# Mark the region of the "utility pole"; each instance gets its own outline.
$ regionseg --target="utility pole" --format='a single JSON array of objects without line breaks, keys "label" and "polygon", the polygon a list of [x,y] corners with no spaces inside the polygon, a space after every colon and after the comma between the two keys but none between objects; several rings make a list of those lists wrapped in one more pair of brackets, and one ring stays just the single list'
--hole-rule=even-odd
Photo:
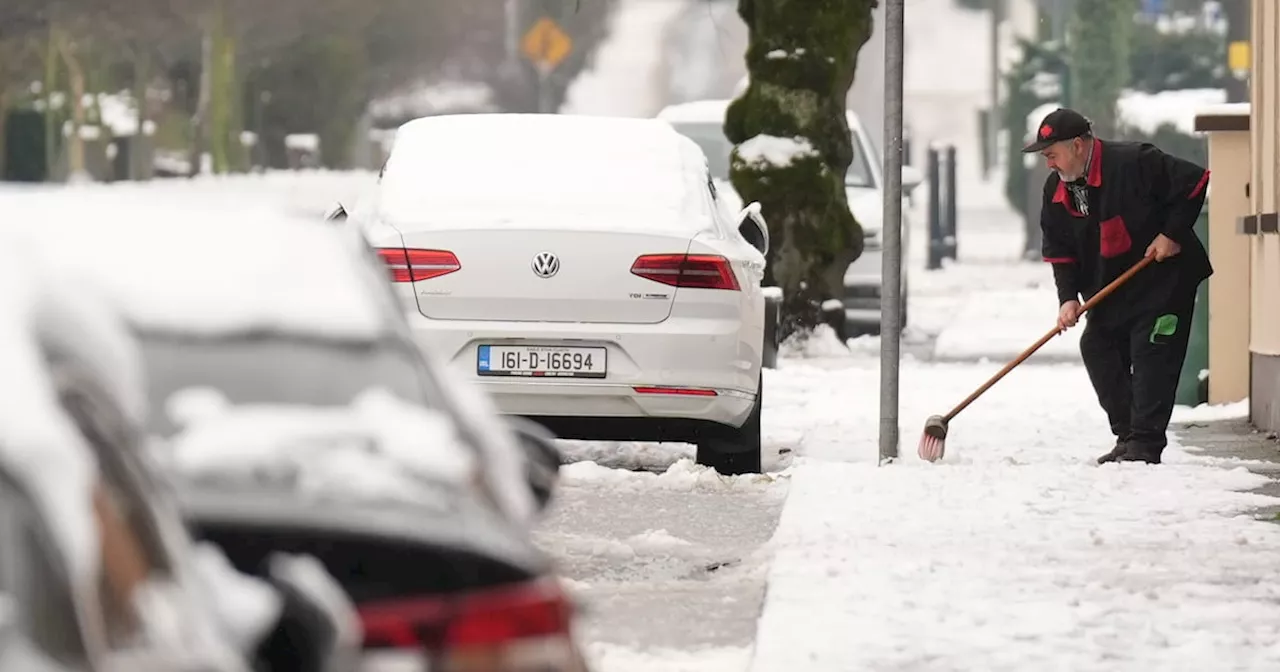
[{"label": "utility pole", "polygon": [[1251,0],[1223,0],[1221,5],[1227,22],[1228,62],[1228,76],[1226,84],[1227,102],[1250,102],[1249,81],[1249,72],[1252,60],[1250,52],[1251,30]]},{"label": "utility pole", "polygon": [[897,459],[899,444],[899,398],[902,297],[901,293],[902,247],[901,241],[902,203],[904,53],[904,0],[887,0],[885,7],[884,157],[883,226],[884,244],[884,262],[882,266],[880,408],[879,463]]}]

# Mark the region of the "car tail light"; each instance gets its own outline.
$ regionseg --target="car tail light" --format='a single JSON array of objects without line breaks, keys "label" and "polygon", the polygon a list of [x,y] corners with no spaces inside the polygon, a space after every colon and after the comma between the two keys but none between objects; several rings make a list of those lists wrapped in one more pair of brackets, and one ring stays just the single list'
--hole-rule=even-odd
[{"label": "car tail light", "polygon": [[641,277],[668,285],[679,287],[710,289],[739,290],[740,287],[729,261],[724,257],[716,255],[664,254],[638,256],[631,268],[632,273]]},{"label": "car tail light", "polygon": [[639,394],[655,394],[672,395],[695,396],[716,396],[719,394],[715,390],[703,388],[672,387],[662,386],[637,386],[632,389]]},{"label": "car tail light", "polygon": [[421,281],[445,275],[460,270],[461,266],[457,258],[452,252],[443,250],[402,248],[378,248],[378,253],[391,271],[392,281],[397,283]]},{"label": "car tail light", "polygon": [[411,669],[410,655],[422,663],[417,669],[433,672],[585,672],[583,660],[572,638],[571,625],[573,610],[571,602],[555,580],[548,579],[476,593],[403,599],[362,604],[358,608],[365,636],[365,648],[369,650],[368,667],[400,670]]}]

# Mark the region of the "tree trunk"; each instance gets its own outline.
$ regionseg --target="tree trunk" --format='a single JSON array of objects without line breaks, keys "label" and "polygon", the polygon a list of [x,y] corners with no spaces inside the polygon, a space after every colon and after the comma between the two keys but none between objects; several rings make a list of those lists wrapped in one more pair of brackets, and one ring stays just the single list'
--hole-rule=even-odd
[{"label": "tree trunk", "polygon": [[233,106],[238,103],[235,81],[235,42],[231,32],[230,20],[225,1],[218,2],[213,21],[210,68],[208,140],[214,172],[220,174],[230,172],[234,159],[233,141],[238,142],[233,124]]},{"label": "tree trunk", "polygon": [[1117,116],[1117,104],[1122,88],[1129,82],[1129,40],[1136,7],[1134,0],[1076,0],[1069,28],[1068,48],[1070,68],[1071,99],[1070,106],[1091,119],[1096,134],[1103,137],[1115,137],[1118,129]]},{"label": "tree trunk", "polygon": [[750,31],[746,59],[749,87],[728,107],[724,128],[728,139],[736,145],[732,157],[730,180],[745,203],[759,201],[770,232],[771,243],[764,280],[783,289],[782,330],[784,338],[795,332],[806,336],[822,319],[821,302],[842,295],[844,271],[863,251],[862,229],[850,212],[844,187],[845,175],[854,155],[846,115],[846,99],[854,79],[858,52],[872,34],[872,12],[878,5],[878,0],[738,0],[738,11]]},{"label": "tree trunk", "polygon": [[7,172],[7,126],[9,106],[9,95],[4,88],[4,84],[0,82],[0,182],[5,179]]},{"label": "tree trunk", "polygon": [[192,129],[191,144],[189,155],[189,175],[194,177],[202,172],[203,156],[208,140],[208,122],[210,103],[210,88],[212,83],[213,47],[212,25],[206,25],[202,43],[201,71],[196,109],[191,125]]},{"label": "tree trunk", "polygon": [[46,46],[44,79],[42,91],[45,103],[44,118],[45,142],[45,174],[43,178],[47,181],[52,177],[56,164],[59,147],[57,132],[56,115],[54,109],[54,96],[58,83],[57,27],[51,22]]},{"label": "tree trunk", "polygon": [[68,181],[74,181],[85,178],[86,173],[84,143],[80,133],[85,121],[85,108],[84,99],[86,92],[85,74],[74,52],[70,37],[64,32],[59,31],[56,36],[56,44],[68,71],[72,112],[72,128],[67,140],[68,169],[67,174]]},{"label": "tree trunk", "polygon": [[150,56],[145,45],[138,45],[134,57],[134,71],[133,94],[137,108],[137,128],[136,133],[130,144],[128,168],[130,180],[137,181],[146,179],[150,172],[147,168],[152,159],[150,152],[144,151],[150,146],[146,139],[145,128],[149,119],[147,100],[147,94],[150,77]]}]

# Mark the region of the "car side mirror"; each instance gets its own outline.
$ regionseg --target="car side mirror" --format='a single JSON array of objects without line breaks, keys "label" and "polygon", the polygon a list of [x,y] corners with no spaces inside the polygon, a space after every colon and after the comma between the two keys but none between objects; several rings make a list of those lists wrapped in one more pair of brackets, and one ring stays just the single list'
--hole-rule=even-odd
[{"label": "car side mirror", "polygon": [[761,206],[759,202],[753,201],[744,208],[739,214],[738,229],[743,238],[763,255],[767,255],[770,243],[767,225],[761,213]]},{"label": "car side mirror", "polygon": [[919,169],[912,166],[903,165],[902,168],[902,186],[904,195],[910,195],[912,191],[924,181],[924,176]]},{"label": "car side mirror", "polygon": [[526,476],[539,510],[546,510],[558,484],[562,455],[555,443],[556,436],[540,424],[528,419],[515,416],[506,416],[506,420],[526,457]]},{"label": "car side mirror", "polygon": [[347,211],[342,203],[338,203],[335,207],[325,214],[325,221],[345,221],[348,217]]}]

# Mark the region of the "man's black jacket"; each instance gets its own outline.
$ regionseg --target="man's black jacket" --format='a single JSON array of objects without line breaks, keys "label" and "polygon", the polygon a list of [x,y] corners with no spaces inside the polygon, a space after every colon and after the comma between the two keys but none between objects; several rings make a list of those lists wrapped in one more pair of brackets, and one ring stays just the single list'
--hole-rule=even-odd
[{"label": "man's black jacket", "polygon": [[1042,248],[1045,261],[1052,264],[1060,303],[1079,298],[1086,300],[1141,259],[1149,245],[1161,232],[1182,246],[1178,255],[1147,267],[1091,311],[1091,318],[1111,322],[1162,310],[1177,291],[1191,291],[1213,273],[1206,251],[1193,230],[1204,203],[1210,172],[1194,163],[1165,153],[1149,143],[1095,141],[1086,177],[1089,215],[1078,212],[1069,189],[1054,171],[1045,182],[1041,212]]}]

